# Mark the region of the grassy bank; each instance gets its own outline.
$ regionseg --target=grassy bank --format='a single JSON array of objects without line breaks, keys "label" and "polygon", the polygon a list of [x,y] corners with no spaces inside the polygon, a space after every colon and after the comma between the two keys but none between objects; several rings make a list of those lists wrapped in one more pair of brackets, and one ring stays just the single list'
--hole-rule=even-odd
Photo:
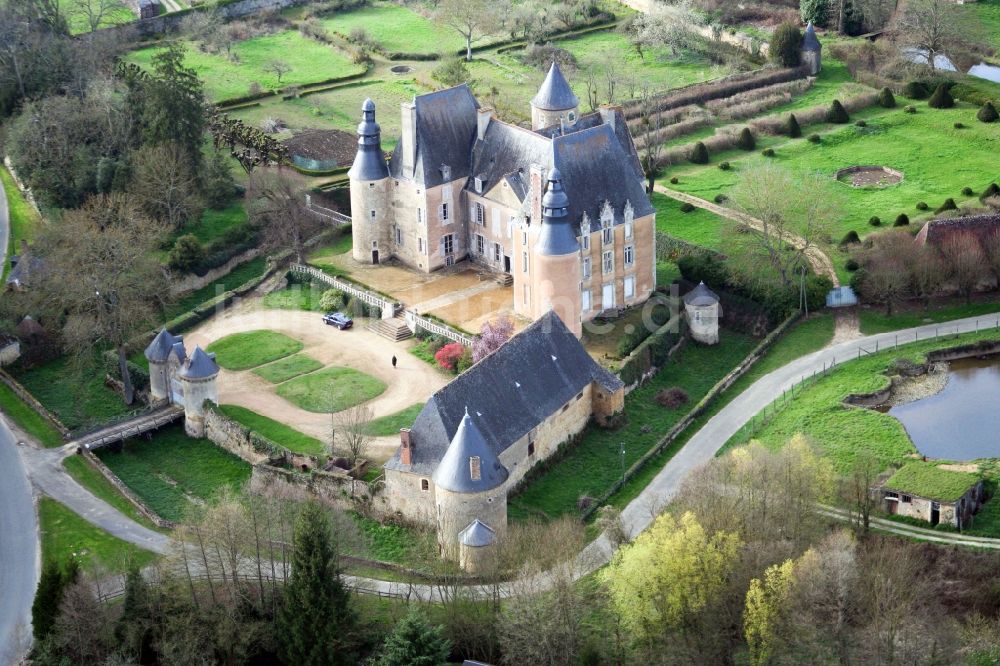
[{"label": "grassy bank", "polygon": [[25,402],[5,384],[0,383],[0,411],[19,428],[46,447],[54,447],[62,445],[64,441],[60,432],[51,422],[40,415]]},{"label": "grassy bank", "polygon": [[140,406],[136,404],[130,407],[123,402],[122,397],[104,385],[104,373],[101,369],[92,367],[74,368],[67,358],[61,357],[30,369],[20,371],[14,376],[34,397],[60,420],[69,430],[80,430],[102,424],[126,414]]},{"label": "grassy bank", "polygon": [[328,368],[292,379],[279,385],[277,389],[277,394],[299,407],[308,411],[320,413],[331,413],[338,412],[381,395],[387,388],[385,383],[373,376],[345,367],[328,367]]},{"label": "grassy bank", "polygon": [[119,539],[91,524],[63,505],[46,497],[41,497],[38,503],[42,556],[43,561],[51,559],[62,561],[73,556],[85,567],[92,564],[100,565],[114,571],[124,571],[129,563],[143,568],[157,558],[156,554]]},{"label": "grassy bank", "polygon": [[5,167],[0,166],[0,177],[7,200],[9,219],[9,241],[6,259],[2,269],[0,277],[5,277],[10,268],[10,254],[20,254],[20,240],[33,241],[43,220],[23,196],[17,187],[12,177]]},{"label": "grassy bank", "polygon": [[279,422],[240,406],[232,405],[219,405],[225,415],[266,438],[294,452],[310,455],[322,455],[325,451],[324,444],[319,440]]},{"label": "grassy bank", "polygon": [[94,495],[133,520],[151,529],[155,529],[154,525],[144,516],[99,472],[81,456],[71,456],[63,459],[63,465],[69,475],[81,485]]}]

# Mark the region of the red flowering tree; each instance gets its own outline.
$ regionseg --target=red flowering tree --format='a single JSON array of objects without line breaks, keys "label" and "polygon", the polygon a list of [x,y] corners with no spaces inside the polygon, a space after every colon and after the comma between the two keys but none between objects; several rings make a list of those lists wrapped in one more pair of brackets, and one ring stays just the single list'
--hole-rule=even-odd
[{"label": "red flowering tree", "polygon": [[451,372],[456,372],[458,360],[460,359],[465,351],[464,346],[460,343],[454,342],[443,346],[435,355],[435,359],[440,367]]},{"label": "red flowering tree", "polygon": [[473,341],[472,350],[473,362],[477,363],[483,358],[497,349],[512,336],[514,329],[514,322],[509,316],[503,316],[483,324],[480,335]]}]

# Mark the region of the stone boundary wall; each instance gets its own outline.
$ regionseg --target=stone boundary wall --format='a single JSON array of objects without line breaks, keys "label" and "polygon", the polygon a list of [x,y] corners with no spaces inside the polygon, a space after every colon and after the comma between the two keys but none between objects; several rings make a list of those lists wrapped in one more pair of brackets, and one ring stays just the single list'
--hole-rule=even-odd
[{"label": "stone boundary wall", "polygon": [[249,490],[253,493],[285,499],[305,500],[314,499],[334,508],[345,510],[357,510],[363,505],[366,513],[374,513],[381,516],[388,516],[392,514],[383,498],[376,499],[376,492],[372,485],[343,473],[314,470],[307,472],[299,472],[269,465],[261,464],[253,466]]},{"label": "stone boundary wall", "polygon": [[144,516],[154,523],[157,527],[169,529],[176,527],[176,523],[163,518],[150,508],[112,471],[95,455],[91,452],[81,448],[79,453],[87,463],[97,471]]},{"label": "stone boundary wall", "polygon": [[839,181],[843,176],[852,175],[858,173],[877,172],[881,172],[889,176],[900,179],[895,184],[901,183],[904,179],[904,173],[886,166],[876,165],[856,165],[850,167],[842,168],[835,172],[834,179]]},{"label": "stone boundary wall", "polygon": [[282,463],[292,457],[291,451],[254,433],[244,426],[224,415],[216,406],[212,406],[205,410],[205,418],[206,438],[218,446],[254,466],[271,462]]},{"label": "stone boundary wall", "polygon": [[261,254],[261,248],[255,247],[232,257],[224,264],[208,271],[205,275],[201,276],[191,273],[185,274],[170,283],[169,292],[172,297],[196,291],[229,274],[238,266],[255,258]]},{"label": "stone boundary wall", "polygon": [[36,412],[51,423],[63,436],[67,440],[70,436],[70,430],[64,426],[59,419],[46,408],[24,387],[6,371],[0,370],[0,380],[12,390]]},{"label": "stone boundary wall", "polygon": [[151,38],[177,29],[185,17],[193,12],[215,9],[226,19],[237,18],[263,11],[278,10],[301,3],[304,0],[237,0],[229,3],[223,2],[208,4],[150,18],[137,20],[129,23],[98,29],[102,33],[111,33],[122,39],[136,33],[142,38]]}]

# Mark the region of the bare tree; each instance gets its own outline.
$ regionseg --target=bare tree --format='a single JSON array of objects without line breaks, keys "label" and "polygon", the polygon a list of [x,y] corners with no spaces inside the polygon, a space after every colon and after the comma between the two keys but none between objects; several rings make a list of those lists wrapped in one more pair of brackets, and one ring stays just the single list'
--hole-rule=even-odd
[{"label": "bare tree", "polygon": [[591,111],[595,111],[600,104],[599,95],[599,74],[595,66],[591,65],[585,69],[585,83],[587,91],[587,100]]},{"label": "bare tree", "polygon": [[365,455],[371,443],[370,426],[373,416],[371,408],[364,404],[360,404],[335,413],[331,417],[332,424],[331,439],[334,453],[340,451],[346,454],[351,469],[355,468],[358,463]]},{"label": "bare tree", "polygon": [[190,161],[174,143],[143,148],[135,157],[135,175],[132,186],[132,191],[145,212],[150,216],[166,224],[172,229],[180,229],[190,220],[201,214],[201,200],[197,193],[198,180],[189,167]]},{"label": "bare tree", "polygon": [[656,178],[661,172],[664,166],[663,145],[660,135],[663,125],[663,116],[656,111],[655,97],[647,84],[641,91],[641,114],[640,118],[641,138],[641,144],[640,159],[644,174],[647,180],[647,192],[651,194],[654,188]]},{"label": "bare tree", "polygon": [[293,176],[282,169],[252,173],[248,186],[249,214],[252,220],[262,222],[265,230],[265,240],[267,245],[275,249],[291,250],[300,264],[305,262],[305,242],[323,228],[323,223],[305,207],[304,188],[295,181]]},{"label": "bare tree", "polygon": [[638,50],[642,44],[648,47],[668,47],[674,56],[678,56],[680,52],[691,44],[694,38],[692,30],[703,23],[702,17],[695,7],[693,0],[678,0],[671,4],[656,2],[649,13],[638,16],[635,20],[633,44]]},{"label": "bare tree", "polygon": [[912,282],[910,272],[913,263],[914,249],[912,238],[905,232],[889,232],[876,237],[873,246],[866,254],[864,271],[861,282],[862,295],[868,300],[884,304],[887,316],[892,314],[893,306],[908,293]]},{"label": "bare tree", "polygon": [[946,238],[942,243],[940,248],[943,260],[947,267],[950,280],[954,283],[959,292],[964,296],[967,302],[971,299],[971,294],[976,288],[987,276],[987,264],[985,255],[976,236],[970,233],[957,233]]},{"label": "bare tree", "polygon": [[947,275],[946,268],[937,249],[929,245],[925,245],[916,252],[911,269],[912,291],[914,296],[921,299],[924,305],[925,309],[929,307],[930,299],[940,291]]},{"label": "bare tree", "polygon": [[472,44],[475,40],[494,33],[498,26],[497,5],[489,0],[442,0],[436,15],[437,20],[456,31],[466,40],[466,61],[472,61]]},{"label": "bare tree", "polygon": [[96,31],[101,25],[102,21],[114,12],[122,10],[129,11],[128,7],[124,3],[119,0],[75,0],[74,5],[87,20],[87,24],[91,32]]},{"label": "bare tree", "polygon": [[882,470],[877,458],[869,451],[859,451],[852,465],[850,475],[843,480],[843,490],[844,498],[853,508],[859,521],[859,531],[862,536],[867,536],[870,528],[870,518],[877,505],[876,497],[872,490],[875,485]]},{"label": "bare tree", "polygon": [[981,27],[974,19],[974,13],[965,11],[952,0],[907,0],[902,11],[898,14],[893,29],[897,42],[905,47],[916,50],[919,55],[926,57],[928,66],[933,70],[937,69],[935,59],[939,56],[947,56],[950,49],[965,48],[970,44],[980,41]]},{"label": "bare tree", "polygon": [[621,60],[618,55],[610,51],[603,60],[607,104],[614,104],[616,97],[616,89],[619,82],[619,67]]},{"label": "bare tree", "polygon": [[851,3],[852,8],[861,15],[867,28],[872,31],[881,29],[888,23],[896,6],[895,0],[852,0]]},{"label": "bare tree", "polygon": [[264,70],[265,71],[273,73],[276,77],[279,85],[281,84],[282,77],[286,74],[292,71],[292,67],[285,60],[275,59],[270,61],[265,65]]}]

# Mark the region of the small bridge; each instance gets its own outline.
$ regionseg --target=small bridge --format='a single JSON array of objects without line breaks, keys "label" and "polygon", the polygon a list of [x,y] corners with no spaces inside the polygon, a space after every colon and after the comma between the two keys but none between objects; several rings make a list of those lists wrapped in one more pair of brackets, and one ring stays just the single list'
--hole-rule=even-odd
[{"label": "small bridge", "polygon": [[68,443],[67,447],[81,447],[92,451],[110,444],[117,442],[158,429],[179,419],[184,413],[184,409],[176,405],[169,405],[142,413],[122,421],[106,425],[76,438]]}]

